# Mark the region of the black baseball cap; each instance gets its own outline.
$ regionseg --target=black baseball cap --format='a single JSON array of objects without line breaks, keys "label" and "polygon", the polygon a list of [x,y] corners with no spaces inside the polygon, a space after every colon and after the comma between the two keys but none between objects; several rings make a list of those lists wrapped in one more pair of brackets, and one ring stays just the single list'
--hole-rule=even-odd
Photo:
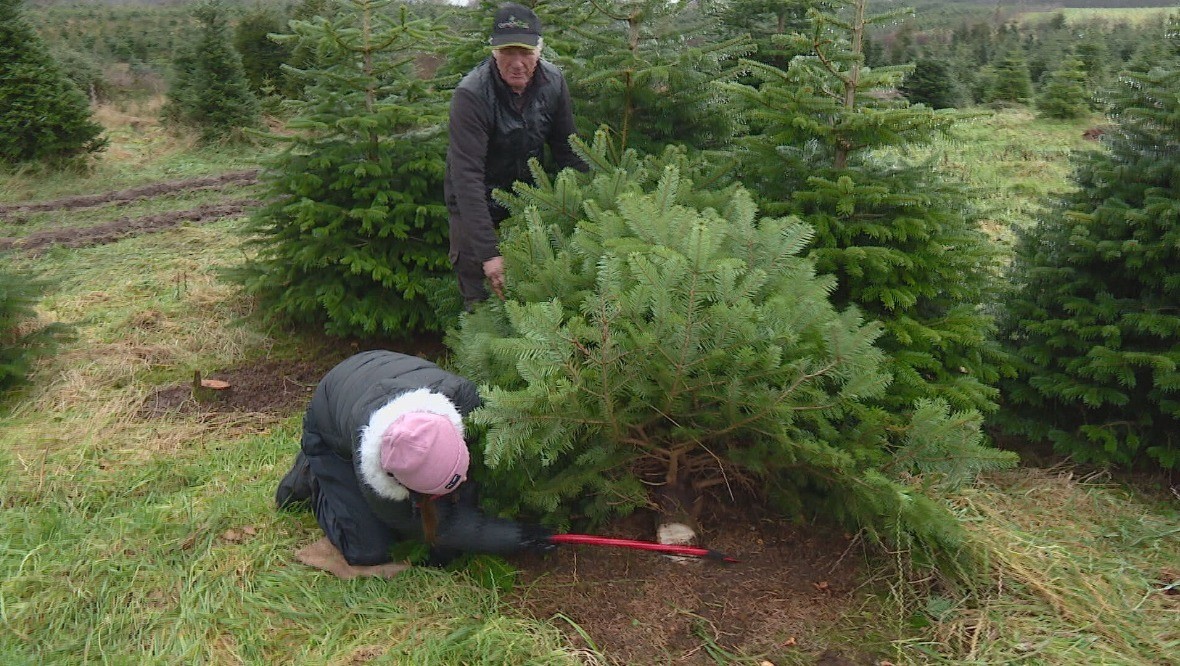
[{"label": "black baseball cap", "polygon": [[498,48],[512,46],[518,46],[526,48],[536,48],[540,42],[541,32],[541,24],[535,13],[527,7],[510,2],[499,7],[495,13],[490,43],[492,48]]}]

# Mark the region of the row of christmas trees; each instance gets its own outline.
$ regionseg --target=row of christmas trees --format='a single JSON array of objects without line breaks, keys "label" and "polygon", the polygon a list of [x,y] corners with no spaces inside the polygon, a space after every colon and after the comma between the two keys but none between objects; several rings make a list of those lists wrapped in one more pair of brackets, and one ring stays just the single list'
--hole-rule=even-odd
[{"label": "row of christmas trees", "polygon": [[[1151,228],[1101,224],[1101,234],[1141,233],[1136,261],[1159,260],[1156,273],[1124,265],[1129,247],[1055,267],[1060,282],[1047,292],[1036,279],[1038,248],[1069,215],[1048,219],[1030,234],[1011,270],[978,225],[969,192],[931,167],[900,156],[952,127],[954,116],[880,94],[896,87],[907,67],[865,68],[862,36],[873,21],[863,0],[852,0],[831,11],[811,13],[809,31],[778,42],[796,55],[783,70],[748,58],[746,40],[722,38],[681,6],[658,2],[537,4],[556,32],[549,42],[567,66],[577,103],[599,121],[592,143],[574,142],[593,170],[550,178],[535,164],[535,184],[502,195],[514,215],[502,229],[510,296],[452,324],[456,307],[439,231],[446,224],[437,191],[444,138],[437,132],[443,104],[417,77],[412,58],[437,25],[357,0],[361,21],[346,15],[293,24],[295,33],[335,55],[305,72],[308,88],[293,127],[301,131],[273,167],[271,204],[252,220],[260,254],[240,274],[252,292],[292,317],[321,322],[337,333],[449,327],[455,366],[485,386],[485,406],[475,417],[488,430],[485,457],[502,508],[560,517],[603,517],[654,503],[646,489],[657,487],[677,497],[754,494],[797,516],[822,509],[890,538],[938,545],[937,552],[954,552],[959,532],[949,512],[922,491],[1014,463],[1012,455],[988,447],[983,421],[1049,441],[1080,460],[1175,467],[1177,314],[1164,306],[1178,295],[1167,268],[1177,258],[1172,219],[1158,219]],[[1173,37],[1134,73],[1112,111],[1121,122],[1167,123],[1136,110],[1147,87],[1175,109],[1174,91],[1178,46]],[[1130,129],[1114,134],[1110,151],[1086,159],[1114,165],[1143,150],[1155,166],[1120,170],[1123,179],[1154,179],[1174,193],[1175,152],[1143,140],[1123,142]],[[438,74],[454,77],[485,56],[481,23],[474,19],[469,40]],[[1141,203],[1106,176],[1078,194],[1136,209]],[[1101,282],[1125,273],[1137,287],[1115,300],[1081,278],[1078,270]],[[1093,329],[1106,330],[1104,351],[1096,356]],[[383,57],[360,57],[372,43],[383,45]],[[349,20],[375,32],[348,31]],[[381,73],[357,62],[388,65]]]},{"label": "row of christmas trees", "polygon": [[236,274],[272,312],[341,334],[396,334],[449,327],[456,368],[485,386],[485,404],[475,419],[488,428],[486,459],[501,505],[561,517],[604,516],[645,504],[650,483],[688,495],[751,493],[799,516],[820,509],[892,538],[950,547],[958,543],[955,520],[922,490],[965,481],[981,470],[1013,464],[1013,456],[988,447],[982,421],[1053,445],[1081,460],[1176,467],[1180,338],[1177,219],[1180,40],[1171,32],[1112,90],[1110,149],[1079,160],[1078,190],[1024,237],[1010,268],[980,229],[967,191],[929,165],[904,158],[904,151],[949,130],[955,116],[883,95],[896,87],[908,68],[864,66],[865,27],[879,20],[858,0],[811,12],[808,31],[774,40],[791,58],[783,69],[747,58],[748,40],[722,37],[701,13],[663,2],[536,3],[548,26],[547,41],[568,71],[581,117],[596,119],[593,142],[574,142],[593,170],[550,177],[536,164],[536,184],[503,195],[514,215],[502,229],[510,296],[456,322],[441,193],[446,84],[486,54],[480,14],[435,80],[421,77],[415,61],[442,33],[438,24],[380,0],[346,0],[326,15],[293,22],[288,39],[315,53],[291,74],[303,82],[286,145],[268,169],[269,201],[247,225],[258,251]]}]

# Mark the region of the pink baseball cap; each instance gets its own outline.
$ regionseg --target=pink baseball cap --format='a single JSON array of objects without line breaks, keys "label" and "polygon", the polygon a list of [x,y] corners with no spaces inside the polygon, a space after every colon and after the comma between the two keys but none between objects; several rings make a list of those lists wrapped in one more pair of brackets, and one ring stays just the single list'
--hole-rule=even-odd
[{"label": "pink baseball cap", "polygon": [[465,480],[469,464],[469,453],[465,442],[456,427],[447,417],[427,412],[408,412],[398,417],[386,428],[381,437],[380,454],[381,467],[405,487],[416,492],[429,495],[442,495],[453,491]]}]

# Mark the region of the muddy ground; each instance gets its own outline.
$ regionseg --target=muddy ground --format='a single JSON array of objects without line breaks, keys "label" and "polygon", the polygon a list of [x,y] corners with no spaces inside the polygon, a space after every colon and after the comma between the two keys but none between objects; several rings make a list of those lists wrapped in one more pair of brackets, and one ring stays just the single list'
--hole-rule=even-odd
[{"label": "muddy ground", "polygon": [[213,190],[250,185],[257,182],[259,170],[251,169],[211,176],[165,181],[136,187],[96,194],[72,196],[46,201],[0,204],[0,219],[9,218],[24,213],[77,209],[112,204],[125,204],[140,200],[182,192]]},{"label": "muddy ground", "polygon": [[[54,246],[76,248],[106,244],[131,236],[165,230],[185,223],[198,224],[209,223],[228,217],[242,215],[258,206],[259,200],[251,198],[237,198],[218,204],[207,204],[184,210],[170,211],[136,217],[126,216],[107,222],[84,227],[64,226],[32,233],[22,237],[0,237],[0,252],[16,251],[36,256]],[[231,190],[255,184],[258,178],[258,169],[225,173],[220,175],[167,181],[98,194],[80,195],[46,201],[0,204],[0,220],[15,227],[24,224],[26,214],[53,211],[66,211],[87,208],[124,206],[138,201],[181,193],[215,190]]]},{"label": "muddy ground", "polygon": [[[702,519],[704,544],[741,561],[731,564],[703,561],[678,562],[658,554],[588,546],[562,546],[547,556],[522,556],[513,561],[521,571],[507,602],[521,614],[556,622],[574,644],[592,646],[614,664],[710,666],[729,663],[766,664],[879,665],[888,661],[867,651],[862,642],[838,635],[851,630],[846,618],[874,611],[864,606],[861,544],[845,533],[820,526],[794,526],[743,503],[718,502],[706,507]],[[354,352],[379,346],[434,359],[446,350],[437,338],[398,342],[353,341],[325,343],[301,360],[267,359],[226,368],[209,368],[203,378],[225,381],[230,387],[211,399],[195,400],[191,381],[158,388],[144,406],[140,418],[149,419],[180,412],[213,418],[236,413],[266,414],[280,418],[303,411],[317,381],[335,363]],[[119,220],[84,228],[62,228],[17,239],[0,238],[0,248],[35,253],[56,245],[76,247],[106,243],[188,222],[205,222],[243,213],[257,202],[244,199],[226,204]],[[254,182],[254,172],[237,172],[218,177],[163,183],[111,193],[45,202],[0,206],[0,216],[10,220],[21,213],[116,204],[188,189],[227,188]],[[640,539],[652,539],[652,518],[638,514],[599,529],[599,534]]]}]

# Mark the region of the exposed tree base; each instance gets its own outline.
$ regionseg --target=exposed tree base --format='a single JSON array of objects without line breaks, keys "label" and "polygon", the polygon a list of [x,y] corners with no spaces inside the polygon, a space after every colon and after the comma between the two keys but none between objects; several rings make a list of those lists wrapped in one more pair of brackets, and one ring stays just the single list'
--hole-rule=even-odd
[{"label": "exposed tree base", "polygon": [[[699,545],[699,517],[702,504],[702,496],[690,485],[681,481],[673,484],[659,487],[653,494],[653,502],[655,506],[655,530],[657,542],[662,544],[679,545]],[[678,563],[701,562],[698,558],[674,556],[665,556]]]}]

